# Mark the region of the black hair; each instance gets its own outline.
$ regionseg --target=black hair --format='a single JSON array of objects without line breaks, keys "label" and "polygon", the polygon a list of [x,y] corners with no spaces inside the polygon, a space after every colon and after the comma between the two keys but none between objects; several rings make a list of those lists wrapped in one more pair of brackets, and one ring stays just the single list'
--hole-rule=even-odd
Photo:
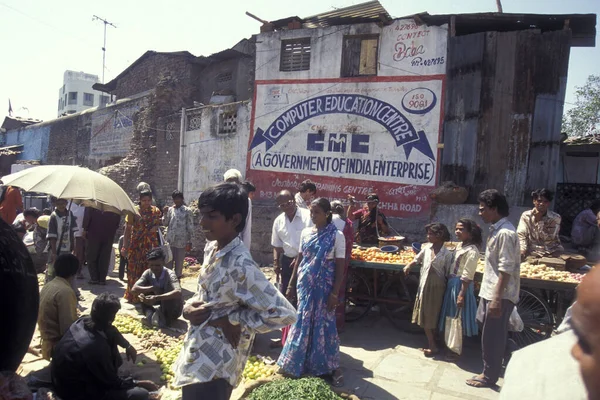
[{"label": "black hair", "polygon": [[600,212],[600,199],[597,199],[592,202],[589,207],[595,215],[596,214],[599,212]]},{"label": "black hair", "polygon": [[293,200],[294,196],[292,194],[289,190],[282,190],[277,194],[275,198],[276,200],[281,198],[284,197],[288,197]]},{"label": "black hair", "polygon": [[140,200],[145,197],[149,197],[152,198],[153,196],[151,191],[145,190],[139,193],[139,198]]},{"label": "black hair", "polygon": [[75,275],[79,267],[79,262],[76,256],[72,254],[62,254],[57,257],[54,267],[56,276],[63,278],[68,278]]},{"label": "black hair", "polygon": [[506,218],[509,214],[509,206],[505,196],[496,189],[489,189],[480,193],[478,197],[478,202],[485,204],[489,208],[496,208],[499,215]]},{"label": "black hair", "polygon": [[178,190],[174,190],[172,194],[172,199],[180,198],[183,199],[184,197],[182,192]]},{"label": "black hair", "polygon": [[478,224],[474,221],[470,219],[466,218],[461,218],[456,222],[462,224],[466,231],[470,234],[471,238],[470,243],[474,244],[478,247],[480,247],[482,243],[482,231]]},{"label": "black hair", "polygon": [[50,216],[52,214],[52,210],[49,208],[44,208],[42,212],[43,215]]},{"label": "black hair", "polygon": [[236,228],[237,232],[241,232],[245,229],[245,224],[248,213],[248,195],[238,184],[225,182],[211,187],[204,191],[200,196],[198,202],[198,208],[209,207],[225,216],[225,220],[230,220],[236,214],[241,214],[241,221]]},{"label": "black hair", "polygon": [[116,295],[108,292],[104,292],[96,297],[92,304],[91,312],[90,314],[91,320],[86,321],[84,324],[88,330],[97,331],[103,331],[111,326],[117,313],[121,307],[119,299]]},{"label": "black hair", "polygon": [[36,208],[29,208],[23,212],[23,216],[26,217],[30,216],[32,217],[39,218],[40,214],[40,211]]},{"label": "black hair", "polygon": [[298,189],[300,193],[304,193],[304,192],[308,191],[316,193],[317,189],[316,184],[309,180],[305,180],[299,185],[299,189]]},{"label": "black hair", "polygon": [[245,189],[248,194],[254,192],[256,192],[256,188],[254,184],[253,183],[249,181],[246,181],[242,183],[243,188]]},{"label": "black hair", "polygon": [[164,251],[161,247],[156,247],[158,248],[154,248],[147,253],[146,258],[148,261],[155,260],[162,260],[164,261],[166,259],[166,255]]},{"label": "black hair", "polygon": [[426,232],[430,232],[439,237],[445,242],[449,241],[450,239],[450,234],[448,229],[445,224],[437,223],[432,223],[425,226],[425,230]]},{"label": "black hair", "polygon": [[327,217],[327,222],[328,224],[332,222],[332,216],[331,205],[328,199],[324,198],[317,198],[311,202],[311,206],[317,206],[323,210],[326,213]]},{"label": "black hair", "polygon": [[554,196],[554,192],[548,189],[544,188],[540,189],[539,189],[532,192],[531,195],[534,200],[539,199],[541,196],[551,202],[553,200]]},{"label": "black hair", "polygon": [[379,196],[375,193],[369,193],[366,198],[367,202],[379,202]]},{"label": "black hair", "polygon": [[345,216],[345,212],[344,208],[342,204],[339,200],[335,200],[331,202],[330,201],[332,212],[334,213],[341,216]]}]

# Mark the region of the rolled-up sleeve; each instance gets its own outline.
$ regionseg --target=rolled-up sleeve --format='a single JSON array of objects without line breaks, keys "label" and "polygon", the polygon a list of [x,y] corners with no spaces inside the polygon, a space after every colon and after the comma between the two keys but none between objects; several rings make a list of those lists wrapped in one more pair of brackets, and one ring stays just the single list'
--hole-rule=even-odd
[{"label": "rolled-up sleeve", "polygon": [[527,212],[525,212],[521,215],[517,230],[519,245],[519,253],[522,251],[527,251],[529,246],[529,230],[528,225],[526,221],[527,216]]},{"label": "rolled-up sleeve", "polygon": [[293,324],[296,320],[296,310],[288,301],[263,274],[252,260],[244,259],[239,273],[234,276],[234,289],[242,307],[229,314],[229,321],[235,325],[243,324],[257,333],[265,333]]},{"label": "rolled-up sleeve", "polygon": [[464,263],[465,263],[463,271],[461,278],[462,281],[473,281],[476,271],[479,258],[479,252],[472,250],[464,254]]},{"label": "rolled-up sleeve", "polygon": [[506,273],[513,274],[516,270],[517,272],[520,265],[520,254],[518,237],[512,232],[507,230],[503,230],[497,233],[498,263],[498,270]]}]

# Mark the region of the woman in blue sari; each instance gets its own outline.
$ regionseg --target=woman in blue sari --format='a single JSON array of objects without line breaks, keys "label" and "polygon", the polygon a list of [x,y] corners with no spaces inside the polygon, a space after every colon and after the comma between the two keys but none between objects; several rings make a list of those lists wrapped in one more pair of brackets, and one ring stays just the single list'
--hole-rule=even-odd
[{"label": "woman in blue sari", "polygon": [[[482,242],[482,233],[480,227],[472,220],[463,218],[456,223],[455,232],[456,236],[461,242],[455,249],[451,270],[448,275],[448,282],[439,319],[439,331],[444,332],[446,317],[456,317],[457,313],[461,311],[463,334],[470,337],[478,335],[478,327],[476,321],[477,306],[473,282],[480,254],[478,249]],[[449,350],[445,358],[450,361],[455,361],[459,356]]]},{"label": "woman in blue sari", "polygon": [[338,295],[343,278],[345,259],[345,237],[332,222],[331,205],[327,199],[319,198],[311,203],[310,212],[314,227],[304,229],[301,236],[300,253],[295,262],[295,267],[288,290],[288,299],[298,300],[297,322],[292,325],[278,362],[283,373],[296,377],[305,375],[318,376],[331,376],[334,386],[343,386],[343,379],[339,365],[339,340],[336,324],[335,310],[338,304]]}]

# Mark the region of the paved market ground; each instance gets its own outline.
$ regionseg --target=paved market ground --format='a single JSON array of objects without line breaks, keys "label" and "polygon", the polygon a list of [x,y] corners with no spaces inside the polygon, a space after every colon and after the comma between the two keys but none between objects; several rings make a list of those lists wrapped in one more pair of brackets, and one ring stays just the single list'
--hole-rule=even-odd
[{"label": "paved market ground", "polygon": [[[342,347],[341,363],[345,378],[345,391],[354,394],[361,399],[376,400],[409,399],[413,400],[496,399],[499,395],[497,391],[490,389],[475,389],[464,384],[465,380],[480,372],[482,367],[479,344],[475,341],[467,342],[465,346],[465,352],[458,363],[449,363],[441,359],[426,359],[418,349],[425,344],[425,335],[405,333],[398,330],[376,312],[372,313],[358,322],[347,324],[345,332],[341,335]],[[124,290],[124,283],[118,280],[115,273],[111,273],[107,285],[90,287],[85,280],[78,280],[85,300],[81,303],[82,313],[88,314],[95,295],[108,290],[122,297]],[[122,372],[131,374],[138,378],[153,379],[158,382],[161,373],[152,353],[140,355],[150,362],[141,368],[127,361],[122,368]],[[266,335],[259,335],[256,340],[254,352],[276,359],[279,351],[268,348],[271,341],[279,336],[276,331]],[[42,368],[47,363],[29,353],[24,360],[22,374]],[[187,277],[182,280],[185,299],[191,297],[195,290],[195,277]],[[138,316],[133,307],[123,302],[123,308],[121,312]],[[125,335],[135,347],[140,344],[139,339],[132,335]],[[234,393],[232,400],[239,400],[244,388],[238,388]],[[35,346],[40,342],[37,332],[31,345]],[[187,327],[183,319],[178,327],[183,330]],[[271,271],[265,270],[268,275]]]}]

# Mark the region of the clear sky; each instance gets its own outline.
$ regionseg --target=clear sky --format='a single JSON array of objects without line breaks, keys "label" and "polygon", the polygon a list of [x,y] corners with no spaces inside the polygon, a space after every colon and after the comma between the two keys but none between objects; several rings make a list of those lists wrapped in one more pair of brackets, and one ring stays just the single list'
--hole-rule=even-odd
[{"label": "clear sky", "polygon": [[[274,20],[293,15],[304,17],[341,7],[361,3],[363,0],[218,0],[156,1],[109,0],[95,1],[0,0],[0,116],[7,114],[9,97],[16,115],[47,120],[56,117],[59,89],[62,85],[63,74],[66,69],[101,75],[102,57],[103,23],[91,21],[94,14],[113,22],[118,28],[108,28],[106,82],[117,75],[147,50],[166,51],[186,50],[195,55],[207,55],[231,47],[240,40],[259,32],[260,23],[246,16],[246,10],[266,20]],[[432,14],[485,12],[496,11],[496,0],[420,0],[416,1],[380,0],[394,18],[426,11]],[[600,13],[600,0],[502,0],[505,13]],[[574,102],[574,87],[582,85],[589,74],[600,74],[600,39],[597,35],[598,48],[573,48],[570,60],[566,103]]]}]

